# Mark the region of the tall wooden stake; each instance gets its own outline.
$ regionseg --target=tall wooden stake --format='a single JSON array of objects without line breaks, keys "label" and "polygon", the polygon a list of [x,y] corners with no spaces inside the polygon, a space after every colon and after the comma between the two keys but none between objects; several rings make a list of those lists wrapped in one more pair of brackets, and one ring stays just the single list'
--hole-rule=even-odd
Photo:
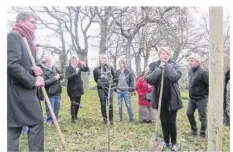
[{"label": "tall wooden stake", "polygon": [[222,151],[223,121],[223,86],[224,74],[223,41],[223,11],[222,7],[209,7],[209,29],[210,33],[209,54],[209,101],[208,124],[208,147],[207,151]]}]

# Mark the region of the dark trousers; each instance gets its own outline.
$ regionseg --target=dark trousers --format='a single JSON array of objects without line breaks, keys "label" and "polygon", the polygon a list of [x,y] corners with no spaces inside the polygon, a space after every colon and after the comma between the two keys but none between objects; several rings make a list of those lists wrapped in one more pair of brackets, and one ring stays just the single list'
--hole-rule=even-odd
[{"label": "dark trousers", "polygon": [[165,143],[169,144],[170,140],[171,137],[171,141],[172,145],[175,145],[176,143],[177,134],[176,121],[177,111],[168,111],[168,109],[161,109],[160,117],[161,123],[163,134],[164,139]]},{"label": "dark trousers", "polygon": [[[44,151],[44,126],[42,122],[41,124],[37,124],[32,126],[27,126],[29,127],[28,134],[28,139],[29,151],[38,151],[36,152]],[[12,151],[19,151],[19,138],[21,134],[22,128],[24,127],[8,127],[7,130],[7,151],[11,152]]]},{"label": "dark trousers", "polygon": [[98,93],[100,101],[101,106],[101,110],[102,116],[105,122],[107,120],[106,107],[106,105],[109,105],[109,120],[112,121],[113,119],[113,89],[110,90],[110,100],[108,103],[108,89],[98,89]]},{"label": "dark trousers", "polygon": [[78,112],[80,105],[81,100],[81,96],[77,97],[70,97],[71,103],[71,113],[72,119],[77,118],[78,118]]},{"label": "dark trousers", "polygon": [[196,109],[198,109],[199,119],[201,123],[201,127],[200,132],[201,134],[205,134],[206,133],[207,123],[206,113],[207,107],[208,98],[203,98],[205,99],[196,100],[192,100],[190,99],[188,104],[187,113],[188,118],[191,126],[191,128],[193,131],[197,131],[196,121],[195,120],[194,113]]}]

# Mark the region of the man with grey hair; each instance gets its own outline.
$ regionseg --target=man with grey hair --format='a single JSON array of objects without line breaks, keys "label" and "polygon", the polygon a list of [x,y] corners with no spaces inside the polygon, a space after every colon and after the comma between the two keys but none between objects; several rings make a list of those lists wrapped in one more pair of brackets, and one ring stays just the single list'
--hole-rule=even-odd
[{"label": "man with grey hair", "polygon": [[44,86],[44,80],[42,76],[42,70],[37,66],[32,68],[32,65],[25,45],[22,37],[26,37],[33,56],[36,60],[36,55],[37,49],[34,43],[36,26],[36,18],[32,13],[28,12],[22,12],[17,15],[16,22],[11,31],[7,36],[7,151],[19,151],[19,138],[21,131],[24,126],[28,126],[29,129],[28,134],[28,139],[29,151],[44,151],[44,132],[43,117],[39,97],[38,87]]},{"label": "man with grey hair", "polygon": [[196,109],[198,109],[199,119],[201,122],[200,137],[205,137],[206,135],[207,120],[206,113],[208,98],[208,94],[209,80],[208,71],[200,66],[201,57],[197,54],[193,54],[188,58],[190,67],[191,67],[189,71],[189,101],[187,110],[187,114],[191,127],[191,134],[193,135],[197,135],[197,128],[195,119],[194,114]]}]

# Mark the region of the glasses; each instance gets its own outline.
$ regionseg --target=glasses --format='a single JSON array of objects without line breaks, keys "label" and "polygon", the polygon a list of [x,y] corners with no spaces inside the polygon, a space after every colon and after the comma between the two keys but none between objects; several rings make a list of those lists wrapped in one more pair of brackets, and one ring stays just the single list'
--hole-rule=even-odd
[{"label": "glasses", "polygon": [[26,20],[26,21],[31,23],[32,24],[37,24],[37,22],[36,21]]}]

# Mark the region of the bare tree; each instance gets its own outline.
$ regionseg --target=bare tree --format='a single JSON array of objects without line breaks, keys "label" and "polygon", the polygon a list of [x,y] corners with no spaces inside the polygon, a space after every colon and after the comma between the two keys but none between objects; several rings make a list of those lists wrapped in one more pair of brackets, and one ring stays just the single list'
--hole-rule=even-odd
[{"label": "bare tree", "polygon": [[107,51],[108,55],[113,62],[113,66],[116,70],[117,66],[117,62],[118,58],[124,56],[125,54],[125,48],[126,44],[125,39],[123,39],[120,35],[116,35],[116,38],[111,41],[111,39],[108,40],[109,45],[108,46]]},{"label": "bare tree", "polygon": [[[117,12],[116,10],[116,13],[112,14],[112,16],[116,24],[119,28],[121,35],[127,40],[126,55],[126,61],[127,66],[131,69],[130,50],[132,43],[132,42],[136,35],[142,27],[149,23],[160,23],[163,19],[166,13],[173,9],[173,7],[164,7],[164,9],[162,9],[158,7],[124,7],[123,9],[119,8]],[[115,16],[115,14],[120,14],[117,19]],[[152,16],[156,14],[158,15],[154,16]]]},{"label": "bare tree", "polygon": [[[201,51],[199,51],[202,56],[204,55],[204,57],[202,61],[202,66],[203,64],[205,68],[208,69],[208,65],[209,55],[208,57],[209,49],[209,27],[208,29],[209,23],[209,15],[208,13],[204,13],[202,16],[202,21],[199,25],[199,31],[195,33],[199,33],[196,35],[199,36],[199,41],[195,44],[198,48]],[[225,19],[224,18],[223,27],[223,32],[224,40],[223,38],[224,56],[224,69],[226,70],[229,66],[230,60],[229,55],[230,57],[230,26],[229,15],[228,13]]]},{"label": "bare tree", "polygon": [[[148,64],[149,58],[151,54],[153,49],[156,51],[158,46],[160,42],[160,31],[161,25],[156,23],[149,23],[140,29],[140,30],[133,41],[132,46],[133,53],[132,55],[135,59],[136,74],[139,75],[143,72],[145,68]],[[142,58],[144,62],[143,69],[141,69],[141,58]]]},{"label": "bare tree", "polygon": [[[78,55],[80,59],[85,60],[83,61],[88,62],[87,57],[89,46],[88,40],[90,37],[90,35],[88,35],[88,31],[92,23],[98,22],[95,19],[95,13],[93,8],[89,7],[74,7],[68,6],[64,8],[54,7],[48,8],[50,7],[43,7],[44,9],[50,17],[60,21],[64,26],[65,29],[67,33],[70,37],[71,43],[70,45],[72,49]],[[88,84],[89,79],[87,74],[83,74],[84,82],[84,87],[89,89]],[[80,32],[82,36],[80,38]],[[83,44],[85,45],[80,45]]]},{"label": "bare tree", "polygon": [[108,6],[110,7],[95,7],[95,11],[97,16],[98,16],[99,19],[98,22],[100,26],[100,41],[99,50],[99,54],[105,54],[107,49],[107,37],[109,33],[109,30],[112,24],[113,24],[113,20],[111,18],[111,11],[112,7]]}]

